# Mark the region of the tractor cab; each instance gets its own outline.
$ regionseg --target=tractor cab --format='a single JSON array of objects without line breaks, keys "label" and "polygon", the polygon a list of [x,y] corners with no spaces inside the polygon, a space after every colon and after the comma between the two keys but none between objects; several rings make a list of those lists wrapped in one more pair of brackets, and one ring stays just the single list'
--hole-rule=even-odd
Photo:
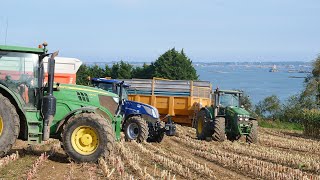
[{"label": "tractor cab", "polygon": [[114,79],[102,78],[92,78],[91,80],[93,87],[99,88],[116,94],[120,95],[121,92],[121,99],[124,100],[128,100],[128,94],[127,90],[129,87],[129,85],[127,84],[125,84],[120,81]]},{"label": "tractor cab", "polygon": [[239,91],[226,90],[222,90],[216,89],[216,90],[213,94],[214,103],[213,106],[215,110],[216,108],[217,113],[214,115],[219,116],[224,116],[226,113],[226,109],[231,108],[241,108],[241,105],[240,98],[243,94],[243,92]]}]

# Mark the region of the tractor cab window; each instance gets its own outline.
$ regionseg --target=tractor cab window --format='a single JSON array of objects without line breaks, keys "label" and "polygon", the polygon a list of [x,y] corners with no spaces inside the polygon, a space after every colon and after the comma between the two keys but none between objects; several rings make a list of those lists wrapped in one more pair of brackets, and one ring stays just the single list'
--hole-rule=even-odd
[{"label": "tractor cab window", "polygon": [[122,94],[122,99],[128,100],[128,90],[127,92],[128,88],[129,87],[123,87]]},{"label": "tractor cab window", "polygon": [[240,101],[239,103],[239,98],[238,94],[231,94],[225,93],[221,93],[220,96],[220,105],[224,107],[230,106],[234,106],[239,107]]},{"label": "tractor cab window", "polygon": [[[110,92],[114,93],[118,95],[120,94],[120,85],[116,85],[114,88],[114,84],[106,83],[93,82],[93,86],[97,88],[99,88],[107,91]],[[124,88],[122,90],[122,99],[126,99],[126,100],[128,99],[128,95],[127,90],[128,89]]]},{"label": "tractor cab window", "polygon": [[94,82],[93,85],[95,87],[105,90],[109,92],[116,93],[113,88],[113,85],[111,84],[104,83],[100,83]]},{"label": "tractor cab window", "polygon": [[0,51],[0,83],[7,87],[17,94],[23,99],[27,106],[29,105],[35,106],[36,97],[35,90],[38,85],[38,60],[39,58],[37,54],[27,53],[12,52]]}]

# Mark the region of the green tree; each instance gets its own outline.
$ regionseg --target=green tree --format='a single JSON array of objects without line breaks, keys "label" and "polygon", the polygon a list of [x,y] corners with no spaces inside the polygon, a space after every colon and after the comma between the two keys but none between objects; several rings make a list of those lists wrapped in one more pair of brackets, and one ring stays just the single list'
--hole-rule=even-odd
[{"label": "green tree", "polygon": [[270,118],[274,120],[279,119],[282,107],[281,106],[279,98],[275,95],[274,95],[266,97],[264,100],[258,102],[258,103],[255,107],[255,113],[259,116],[263,118]]},{"label": "green tree", "polygon": [[90,78],[97,78],[104,77],[106,76],[105,69],[104,69],[97,65],[94,65],[90,67],[89,70],[89,74]]},{"label": "green tree", "polygon": [[88,79],[90,73],[89,71],[90,67],[85,64],[82,64],[79,68],[76,74],[77,78],[76,76],[76,84],[81,85],[88,85],[89,80]]},{"label": "green tree", "polygon": [[180,80],[198,80],[198,76],[196,71],[194,67],[192,66],[192,62],[185,54],[183,50],[181,50],[181,52],[176,51],[175,48],[169,50],[159,57],[155,62],[151,64],[154,70],[153,77],[157,77],[169,79]]},{"label": "green tree", "polygon": [[314,61],[312,65],[313,67],[312,73],[305,79],[304,84],[304,89],[300,95],[299,99],[299,103],[303,104],[302,105],[302,108],[310,109],[317,108],[317,103],[316,96],[319,92],[318,93],[318,88],[320,73],[320,54]]},{"label": "green tree", "polygon": [[120,63],[117,63],[113,64],[112,68],[111,69],[111,77],[115,79],[128,79],[132,78],[132,74],[133,66],[128,63],[124,62],[121,59]]},{"label": "green tree", "polygon": [[280,120],[283,121],[289,122],[302,123],[301,120],[303,109],[302,105],[303,106],[300,102],[300,98],[298,97],[301,95],[292,95],[294,96],[290,96],[285,103],[282,108],[281,116]]},{"label": "green tree", "polygon": [[251,112],[252,112],[252,103],[250,97],[245,93],[244,92],[240,98],[241,105],[243,105],[245,109]]},{"label": "green tree", "polygon": [[132,78],[134,78],[149,79],[153,78],[153,76],[154,70],[152,65],[147,65],[145,62],[142,67],[137,67],[132,70]]}]

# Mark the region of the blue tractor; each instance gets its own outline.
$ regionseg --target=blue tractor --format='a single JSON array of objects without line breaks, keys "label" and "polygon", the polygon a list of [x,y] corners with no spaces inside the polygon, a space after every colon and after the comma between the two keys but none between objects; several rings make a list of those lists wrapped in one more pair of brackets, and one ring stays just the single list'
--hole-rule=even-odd
[{"label": "blue tractor", "polygon": [[161,142],[165,134],[172,137],[175,133],[176,128],[172,121],[170,116],[166,116],[168,119],[167,123],[165,123],[164,127],[162,126],[158,110],[154,107],[150,105],[134,101],[128,100],[128,92],[127,90],[131,85],[125,84],[121,81],[113,79],[99,78],[92,78],[91,82],[94,87],[118,94],[121,98],[122,102],[121,112],[124,116],[122,127],[122,131],[124,132],[125,136],[125,140],[129,141],[134,140],[140,142],[147,140],[149,142]]}]

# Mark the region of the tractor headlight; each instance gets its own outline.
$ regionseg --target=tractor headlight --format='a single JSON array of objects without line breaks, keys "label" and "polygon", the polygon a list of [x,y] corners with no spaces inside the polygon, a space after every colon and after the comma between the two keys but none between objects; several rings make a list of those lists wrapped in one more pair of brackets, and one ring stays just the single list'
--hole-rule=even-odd
[{"label": "tractor headlight", "polygon": [[242,121],[244,119],[241,117],[240,116],[239,121]]},{"label": "tractor headlight", "polygon": [[152,116],[156,118],[158,118],[158,117],[155,110],[153,108],[152,111]]},{"label": "tractor headlight", "polygon": [[249,118],[247,117],[243,120],[248,121],[249,121]]},{"label": "tractor headlight", "polygon": [[153,107],[152,110],[152,116],[155,118],[159,118],[160,114],[159,116],[159,113],[157,109]]}]

